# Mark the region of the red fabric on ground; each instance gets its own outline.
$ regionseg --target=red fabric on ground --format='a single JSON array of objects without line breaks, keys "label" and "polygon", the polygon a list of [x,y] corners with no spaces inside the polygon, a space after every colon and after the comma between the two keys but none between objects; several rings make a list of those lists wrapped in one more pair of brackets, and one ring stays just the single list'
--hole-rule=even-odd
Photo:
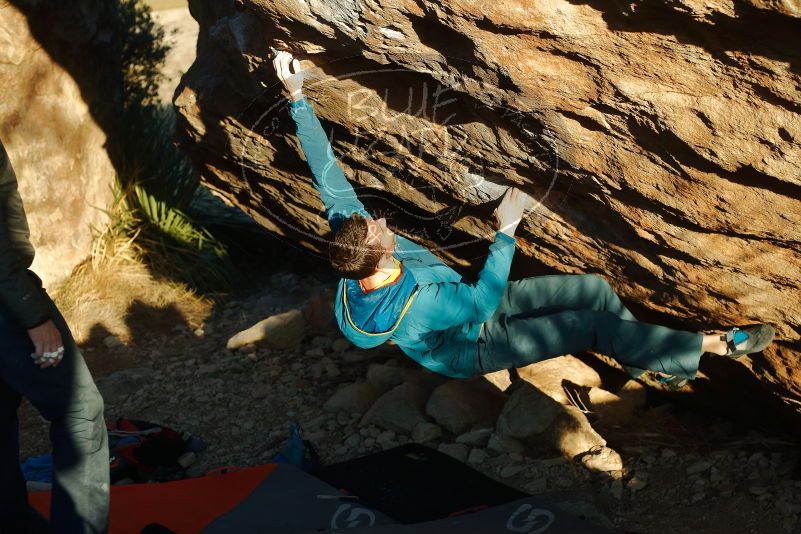
[{"label": "red fabric on ground", "polygon": [[[159,523],[180,534],[192,534],[200,531],[218,517],[231,510],[244,500],[275,468],[274,464],[241,469],[235,472],[165,483],[112,486],[109,527],[109,534],[139,534],[144,527],[151,523]],[[29,493],[29,503],[45,517],[49,517],[51,492]]]}]

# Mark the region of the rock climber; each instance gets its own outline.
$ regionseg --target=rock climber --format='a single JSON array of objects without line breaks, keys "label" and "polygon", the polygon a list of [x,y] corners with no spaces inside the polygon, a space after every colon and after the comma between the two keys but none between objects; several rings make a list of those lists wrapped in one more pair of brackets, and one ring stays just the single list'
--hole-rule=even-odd
[{"label": "rock climber", "polygon": [[327,137],[303,91],[303,77],[298,60],[286,51],[279,51],[273,59],[274,68],[289,97],[290,114],[333,233],[329,248],[330,263],[341,277],[336,294],[335,309],[336,320],[345,337],[360,348],[372,348],[391,339],[405,354],[430,370],[451,377],[466,377],[525,366],[548,358],[588,350],[610,356],[623,365],[631,376],[638,377],[647,370],[661,373],[668,386],[676,389],[695,377],[702,355],[734,358],[764,349],[774,337],[773,327],[761,324],[730,328],[724,332],[709,334],[683,331],[637,321],[604,278],[596,275],[565,275],[533,277],[511,282],[507,281],[515,248],[515,232],[522,218],[533,202],[529,195],[513,186],[507,190],[495,212],[498,228],[477,281],[470,284],[428,250],[393,232],[384,218],[375,219],[365,210],[338,164]]}]

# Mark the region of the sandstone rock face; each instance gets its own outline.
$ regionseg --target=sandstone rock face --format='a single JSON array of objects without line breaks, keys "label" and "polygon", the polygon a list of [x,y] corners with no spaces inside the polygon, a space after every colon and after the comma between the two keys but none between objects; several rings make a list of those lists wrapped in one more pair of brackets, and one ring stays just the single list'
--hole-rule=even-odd
[{"label": "sandstone rock face", "polygon": [[[650,319],[696,329],[761,320],[778,326],[779,340],[764,354],[745,360],[754,384],[765,384],[790,407],[801,406],[801,288],[801,179],[801,10],[795,1],[651,0],[623,3],[580,0],[526,1],[427,0],[349,1],[193,0],[189,6],[201,25],[197,59],[176,93],[181,143],[199,165],[208,184],[271,229],[317,251],[325,248],[326,225],[271,71],[267,46],[292,49],[307,72],[306,92],[333,138],[335,151],[369,210],[388,217],[398,231],[433,247],[445,258],[479,267],[484,238],[495,230],[486,203],[501,194],[503,185],[519,184],[541,201],[520,231],[518,260],[534,272],[603,272],[626,299],[642,303]],[[729,367],[710,371],[714,380],[726,381]]]},{"label": "sandstone rock face", "polygon": [[[10,3],[0,1],[0,135],[16,172],[32,235],[32,241],[37,253],[33,267],[48,287],[68,275],[90,252],[93,226],[102,227],[105,217],[102,210],[111,203],[111,186],[116,174],[105,148],[106,135],[96,122],[78,84],[67,70],[53,59],[44,46],[33,36],[27,17]],[[70,26],[72,44],[79,45],[82,40],[91,38],[92,14],[91,9],[82,15],[86,27]]]}]

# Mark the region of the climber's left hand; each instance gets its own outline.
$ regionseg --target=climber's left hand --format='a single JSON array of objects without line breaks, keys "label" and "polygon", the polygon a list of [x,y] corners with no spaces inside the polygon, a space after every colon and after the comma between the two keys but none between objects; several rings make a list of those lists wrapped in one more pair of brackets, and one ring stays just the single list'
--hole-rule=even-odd
[{"label": "climber's left hand", "polygon": [[292,56],[292,54],[286,51],[278,51],[273,60],[273,64],[277,75],[293,101],[297,101],[303,98],[302,90],[303,82],[303,72],[300,67],[300,62]]}]

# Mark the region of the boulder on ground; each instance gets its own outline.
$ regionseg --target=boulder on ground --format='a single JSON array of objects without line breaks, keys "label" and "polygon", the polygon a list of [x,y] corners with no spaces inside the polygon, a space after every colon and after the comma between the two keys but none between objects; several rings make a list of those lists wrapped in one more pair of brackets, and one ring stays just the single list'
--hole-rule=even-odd
[{"label": "boulder on ground", "polygon": [[568,355],[537,362],[517,370],[521,379],[538,389],[561,404],[572,404],[569,396],[564,387],[566,383],[587,387],[600,387],[602,383],[601,378],[597,371],[576,357]]},{"label": "boulder on ground", "polygon": [[404,370],[399,367],[376,363],[373,363],[368,366],[366,381],[370,384],[383,392],[385,392],[404,382]]},{"label": "boulder on ground", "polygon": [[509,370],[501,370],[494,372],[485,374],[483,377],[485,380],[492,384],[501,391],[505,392],[512,384],[512,381]]},{"label": "boulder on ground", "polygon": [[419,385],[412,383],[404,383],[394,388],[380,397],[367,412],[360,422],[360,426],[373,425],[409,434],[419,422],[425,421],[424,409],[429,393]]},{"label": "boulder on ground", "polygon": [[340,389],[324,404],[323,409],[328,412],[337,413],[337,412],[354,413],[358,413],[362,414],[369,410],[382,393],[382,391],[370,384],[362,382],[357,382],[348,385]]},{"label": "boulder on ground", "polygon": [[471,380],[452,380],[436,388],[427,402],[426,409],[426,414],[453,434],[460,434],[465,432],[476,425],[491,425],[496,420],[508,398],[483,378]]},{"label": "boulder on ground", "polygon": [[441,427],[428,421],[422,421],[415,426],[412,432],[412,441],[419,443],[424,443],[439,440],[443,434]]},{"label": "boulder on ground", "polygon": [[262,343],[272,348],[280,349],[296,347],[303,339],[306,333],[307,324],[302,311],[296,309],[269,317],[238,333],[229,339],[227,343],[227,349],[234,350],[252,344]]},{"label": "boulder on ground", "polygon": [[497,431],[500,436],[518,440],[529,446],[542,445],[549,445],[560,451],[568,458],[572,458],[589,450],[593,447],[606,445],[605,440],[593,430],[584,414],[575,407],[562,405],[547,395],[528,385],[522,385],[511,395],[498,419]]},{"label": "boulder on ground", "polygon": [[623,463],[622,459],[618,453],[612,449],[604,446],[594,446],[579,456],[581,463],[590,470],[607,473],[614,478],[620,478],[622,475]]}]

